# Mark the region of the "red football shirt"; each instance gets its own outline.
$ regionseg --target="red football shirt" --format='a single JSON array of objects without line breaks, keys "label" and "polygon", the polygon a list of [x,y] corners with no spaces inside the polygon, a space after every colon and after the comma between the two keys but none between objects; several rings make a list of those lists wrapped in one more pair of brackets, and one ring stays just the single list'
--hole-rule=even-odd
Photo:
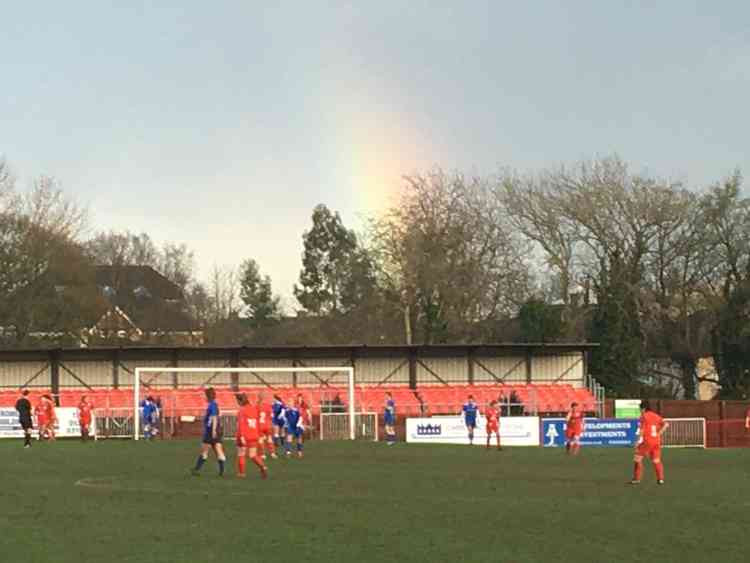
[{"label": "red football shirt", "polygon": [[262,403],[258,409],[258,423],[260,431],[270,431],[271,426],[272,414],[272,409],[271,405],[266,403]]},{"label": "red football shirt", "polygon": [[88,403],[80,403],[78,407],[79,420],[91,421],[91,415],[92,405]]},{"label": "red football shirt", "polygon": [[303,423],[305,426],[309,426],[311,422],[309,414],[309,407],[304,399],[299,402],[298,407],[299,408]]},{"label": "red football shirt", "polygon": [[499,409],[493,408],[491,407],[486,410],[486,417],[488,425],[496,425],[499,423],[500,413]]},{"label": "red football shirt", "polygon": [[571,431],[582,432],[584,415],[583,411],[578,409],[579,408],[574,408],[568,413],[567,420],[568,427]]},{"label": "red football shirt", "polygon": [[257,440],[259,435],[258,420],[258,408],[252,405],[245,405],[240,408],[238,415],[238,431],[237,429],[238,436],[245,438],[247,440]]},{"label": "red football shirt", "polygon": [[46,424],[47,418],[45,411],[45,406],[44,402],[39,402],[34,408],[34,413],[37,418],[38,424]]},{"label": "red football shirt", "polygon": [[648,446],[660,446],[660,435],[659,433],[664,423],[663,417],[652,411],[645,411],[640,418],[640,426],[642,439]]}]

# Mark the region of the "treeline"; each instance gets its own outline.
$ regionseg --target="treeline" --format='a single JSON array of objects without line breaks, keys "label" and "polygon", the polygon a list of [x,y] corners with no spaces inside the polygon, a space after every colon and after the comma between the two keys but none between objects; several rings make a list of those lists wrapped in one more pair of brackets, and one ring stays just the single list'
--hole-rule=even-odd
[{"label": "treeline", "polygon": [[401,198],[393,207],[369,219],[361,234],[344,225],[338,213],[319,204],[302,241],[302,270],[293,291],[296,306],[283,308],[269,278],[251,257],[236,268],[215,268],[208,280],[195,280],[192,251],[180,243],[158,246],[145,234],[106,232],[84,238],[87,215],[49,178],[40,178],[29,192],[20,194],[6,164],[0,162],[0,326],[5,327],[6,346],[28,344],[31,332],[56,333],[58,341],[72,337],[100,298],[85,270],[96,264],[149,264],[177,284],[186,296],[185,305],[210,344],[364,344],[523,341],[541,342],[590,340],[601,344],[588,368],[612,393],[673,393],[678,386],[689,397],[695,395],[701,357],[713,357],[724,397],[745,397],[750,391],[750,199],[743,196],[739,171],[705,189],[693,189],[652,175],[633,173],[619,158],[611,157],[526,175],[505,171],[490,177],[471,177],[439,170],[405,177]]}]

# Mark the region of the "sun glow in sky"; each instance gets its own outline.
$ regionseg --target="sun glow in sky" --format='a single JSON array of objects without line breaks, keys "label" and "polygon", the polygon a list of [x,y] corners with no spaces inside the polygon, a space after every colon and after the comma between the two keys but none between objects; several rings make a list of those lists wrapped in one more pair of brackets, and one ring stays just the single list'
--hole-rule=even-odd
[{"label": "sun glow in sky", "polygon": [[363,217],[384,209],[399,194],[401,176],[438,166],[471,174],[492,174],[502,167],[531,170],[615,152],[640,169],[702,187],[739,167],[750,171],[746,112],[750,91],[750,4],[665,1],[652,8],[614,2],[436,2],[420,1],[200,2],[168,2],[15,2],[4,8],[0,28],[0,150],[24,185],[40,173],[56,176],[76,198],[90,206],[95,228],[147,232],[157,241],[186,242],[196,253],[200,277],[206,278],[214,264],[233,266],[254,257],[288,301],[301,265],[301,237],[316,203],[340,211],[347,225],[359,230]]}]

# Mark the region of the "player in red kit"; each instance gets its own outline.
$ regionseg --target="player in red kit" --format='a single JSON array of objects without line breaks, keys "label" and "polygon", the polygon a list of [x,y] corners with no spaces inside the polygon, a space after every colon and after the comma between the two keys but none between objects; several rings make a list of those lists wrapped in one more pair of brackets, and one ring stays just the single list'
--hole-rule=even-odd
[{"label": "player in red kit", "polygon": [[262,459],[266,459],[265,451],[268,450],[272,458],[278,458],[275,449],[275,445],[273,440],[272,417],[272,408],[270,404],[264,402],[264,397],[263,393],[259,393],[257,399],[257,403],[259,427],[259,431],[260,435],[259,444]]},{"label": "player in red kit", "polygon": [[43,398],[40,398],[38,403],[34,406],[34,414],[37,422],[38,434],[39,440],[44,440],[47,436],[47,420],[45,412],[45,402]]},{"label": "player in red kit", "polygon": [[490,405],[485,414],[486,418],[486,430],[487,436],[486,449],[490,448],[491,435],[494,433],[496,436],[498,450],[502,450],[499,431],[500,410],[497,401],[493,400]]},{"label": "player in red kit", "polygon": [[644,457],[649,457],[653,464],[657,479],[657,484],[664,485],[664,469],[661,460],[661,435],[670,426],[661,416],[651,410],[649,402],[645,400],[640,404],[641,415],[639,423],[639,437],[636,444],[634,459],[634,472],[631,484],[639,484],[641,479],[643,467],[642,461]]},{"label": "player in red kit", "polygon": [[237,451],[237,475],[240,479],[245,477],[246,457],[249,457],[253,463],[259,467],[260,473],[262,478],[266,478],[267,474],[267,469],[263,461],[258,452],[258,444],[260,435],[259,431],[258,416],[258,409],[256,405],[250,405],[247,396],[243,393],[238,393],[235,398],[240,406],[237,418],[237,435],[236,439]]},{"label": "player in red kit", "polygon": [[54,403],[52,397],[48,394],[44,394],[41,398],[35,409],[39,431],[39,436],[40,440],[44,438],[54,441],[55,439],[54,425],[56,421],[56,417],[54,407]]},{"label": "player in red kit", "polygon": [[55,424],[57,421],[55,410],[55,406],[54,401],[51,395],[48,394],[43,396],[45,400],[45,407],[44,405],[45,416],[47,420],[47,434],[50,440],[53,441],[55,440]]},{"label": "player in red kit", "polygon": [[81,431],[81,440],[86,441],[89,436],[89,431],[92,420],[93,405],[88,401],[86,395],[83,395],[78,406],[77,414]]},{"label": "player in red kit", "polygon": [[745,416],[745,428],[747,432],[750,432],[750,408],[747,409]]},{"label": "player in red kit", "polygon": [[305,429],[311,428],[312,420],[312,413],[310,407],[305,400],[302,394],[298,394],[296,400],[298,409],[299,409],[303,424]]},{"label": "player in red kit", "polygon": [[580,438],[584,430],[584,414],[583,410],[579,408],[578,403],[573,402],[566,418],[566,453],[570,454],[577,455],[580,449]]}]

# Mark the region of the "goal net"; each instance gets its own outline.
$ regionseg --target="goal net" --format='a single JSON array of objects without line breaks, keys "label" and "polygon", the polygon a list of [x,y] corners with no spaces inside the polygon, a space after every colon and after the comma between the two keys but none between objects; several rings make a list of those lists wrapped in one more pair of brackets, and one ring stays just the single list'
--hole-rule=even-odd
[{"label": "goal net", "polygon": [[706,422],[704,418],[668,418],[664,420],[669,423],[669,427],[661,436],[662,446],[667,447],[695,447],[706,448]]},{"label": "goal net", "polygon": [[[183,435],[199,433],[206,406],[204,391],[210,387],[215,388],[225,437],[231,437],[235,434],[237,405],[235,394],[239,392],[246,393],[252,402],[262,393],[265,401],[270,403],[276,395],[286,404],[302,399],[309,410],[310,419],[307,423],[313,433],[318,432],[329,414],[345,415],[346,427],[340,438],[355,439],[360,433],[356,428],[362,416],[355,416],[357,408],[355,398],[354,369],[350,367],[139,367],[135,369],[131,415],[132,425],[115,420],[119,427],[127,430],[132,426],[131,435],[136,441],[144,436],[143,408],[148,397],[158,405],[157,435]],[[328,437],[333,437],[331,432],[323,431]],[[302,418],[308,418],[305,411]]]},{"label": "goal net", "polygon": [[[350,437],[351,416],[349,413],[331,412],[321,412],[320,416],[319,439],[324,440],[345,439]],[[377,413],[373,412],[357,412],[354,416],[354,439],[378,441],[378,422]]]}]

